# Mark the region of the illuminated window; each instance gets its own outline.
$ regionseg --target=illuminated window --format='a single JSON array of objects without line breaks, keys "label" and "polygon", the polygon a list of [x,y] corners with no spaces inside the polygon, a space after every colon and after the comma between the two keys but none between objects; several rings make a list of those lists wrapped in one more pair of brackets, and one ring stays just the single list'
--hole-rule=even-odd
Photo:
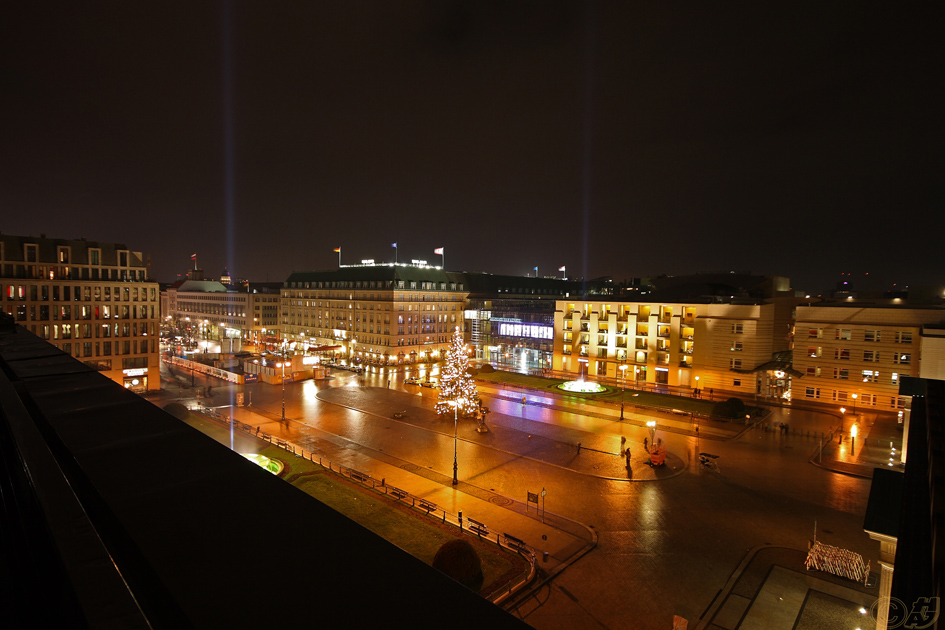
[{"label": "illuminated window", "polygon": [[862,382],[877,382],[879,375],[879,371],[867,370],[862,370]]},{"label": "illuminated window", "polygon": [[850,329],[836,329],[836,340],[851,340],[852,334]]},{"label": "illuminated window", "polygon": [[907,365],[911,364],[911,353],[897,353],[895,356],[894,363],[903,365]]},{"label": "illuminated window", "polygon": [[731,351],[741,351],[743,350],[743,346],[741,341],[734,341],[731,348]]},{"label": "illuminated window", "polygon": [[850,360],[850,350],[845,348],[835,348],[834,358],[842,360]]},{"label": "illuminated window", "polygon": [[822,338],[823,334],[823,328],[809,328],[809,338]]},{"label": "illuminated window", "polygon": [[809,366],[807,368],[807,376],[812,377],[819,377],[821,373],[821,367]]}]

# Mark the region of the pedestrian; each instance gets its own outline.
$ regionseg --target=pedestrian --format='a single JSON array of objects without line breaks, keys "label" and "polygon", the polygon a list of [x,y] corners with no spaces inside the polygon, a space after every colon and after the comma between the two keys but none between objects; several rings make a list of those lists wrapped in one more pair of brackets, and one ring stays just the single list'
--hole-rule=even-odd
[{"label": "pedestrian", "polygon": [[525,395],[523,395],[522,400],[522,402],[523,406],[527,404],[527,399]]},{"label": "pedestrian", "polygon": [[631,453],[629,448],[627,448],[625,452],[626,464],[626,468],[630,468]]},{"label": "pedestrian", "polygon": [[695,428],[695,432],[697,437],[699,437],[699,428],[698,424]]},{"label": "pedestrian", "polygon": [[648,438],[645,437],[643,441],[645,450],[649,451],[648,450]]},{"label": "pedestrian", "polygon": [[388,379],[387,383],[387,387],[389,390],[390,386],[390,382],[391,383],[390,379]]}]

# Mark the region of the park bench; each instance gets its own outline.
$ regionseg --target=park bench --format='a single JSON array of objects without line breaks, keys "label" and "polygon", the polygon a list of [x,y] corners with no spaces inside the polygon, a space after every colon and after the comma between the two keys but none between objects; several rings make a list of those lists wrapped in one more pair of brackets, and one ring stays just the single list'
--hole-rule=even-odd
[{"label": "park bench", "polygon": [[438,507],[434,504],[422,499],[417,499],[416,506],[429,512],[437,511]]},{"label": "park bench", "polygon": [[409,494],[405,491],[392,486],[388,486],[388,494],[394,496],[398,500],[405,498]]},{"label": "park bench", "polygon": [[468,518],[469,525],[468,529],[474,532],[481,538],[483,535],[488,536],[489,532],[488,528],[486,525],[471,518]]}]

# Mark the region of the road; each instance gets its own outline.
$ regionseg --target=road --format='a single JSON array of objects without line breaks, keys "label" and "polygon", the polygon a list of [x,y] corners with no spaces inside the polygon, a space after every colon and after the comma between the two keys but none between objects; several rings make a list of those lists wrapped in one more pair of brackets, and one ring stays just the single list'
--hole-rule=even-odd
[{"label": "road", "polygon": [[[572,446],[577,442],[619,451],[621,435],[637,452],[648,433],[644,426],[522,403],[520,394],[501,395],[485,395],[484,403],[492,409],[488,422],[507,436],[518,436],[521,452],[510,453],[476,432],[474,420],[460,421],[456,444],[460,481],[512,498],[546,488],[546,510],[590,526],[598,534],[598,546],[569,567],[514,611],[535,628],[667,628],[674,613],[694,621],[705,611],[749,549],[766,543],[804,550],[816,527],[819,540],[864,554],[875,565],[879,547],[861,530],[870,481],[838,474],[811,465],[808,461],[819,442],[805,431],[825,431],[838,422],[833,417],[795,410],[779,410],[775,418],[801,430],[803,436],[754,430],[729,441],[698,439],[693,435],[662,431],[657,434],[681,464],[679,473],[653,482],[618,478],[607,464],[588,466]],[[268,432],[282,431],[287,438],[314,445],[313,429],[342,437],[364,453],[380,453],[450,477],[453,463],[453,422],[424,425],[395,421],[331,402],[333,388],[355,388],[366,405],[381,400],[388,389],[418,405],[432,407],[437,390],[402,385],[406,372],[401,371],[368,371],[362,376],[336,369],[330,380],[286,384],[286,423],[270,422]],[[281,387],[263,384],[230,386],[214,385],[213,406],[232,404],[236,391],[244,391],[255,408],[281,413]],[[704,449],[720,455],[721,474],[688,465]],[[177,397],[176,387],[165,392],[169,399]]]}]

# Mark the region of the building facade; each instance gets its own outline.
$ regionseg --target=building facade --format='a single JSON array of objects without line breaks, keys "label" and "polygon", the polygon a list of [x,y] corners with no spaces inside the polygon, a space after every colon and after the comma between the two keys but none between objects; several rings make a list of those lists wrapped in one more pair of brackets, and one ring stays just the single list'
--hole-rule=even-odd
[{"label": "building facade", "polygon": [[257,345],[267,338],[279,338],[280,284],[248,284],[232,287],[213,280],[186,280],[167,287],[167,311],[162,314],[180,329],[191,328],[195,333],[195,341],[213,341],[219,344],[222,353],[238,352],[247,344]]},{"label": "building facade", "polygon": [[338,357],[355,363],[402,364],[439,360],[448,348],[454,327],[463,327],[463,307],[467,292],[465,275],[432,267],[402,264],[365,264],[329,271],[295,272],[284,283],[281,294],[281,326],[284,338],[290,342],[328,351]]},{"label": "building facade", "polygon": [[[945,310],[940,306],[911,307],[901,302],[860,302],[850,299],[832,303],[827,302],[797,307],[794,358],[794,367],[804,375],[802,390],[793,392],[796,399],[835,403],[851,409],[855,406],[889,410],[905,409],[906,399],[899,395],[900,382],[903,376],[918,377],[920,373],[933,374],[940,372],[942,358],[940,337],[936,333],[937,327],[945,323]],[[926,353],[923,344],[929,346]]]},{"label": "building facade", "polygon": [[630,383],[662,386],[725,390],[745,394],[780,395],[786,386],[777,384],[779,370],[770,364],[775,353],[790,350],[790,301],[776,301],[765,304],[717,304],[649,302],[573,301],[559,301],[555,322],[555,345],[554,368],[578,376],[608,378]]},{"label": "building facade", "polygon": [[76,240],[0,235],[0,279],[2,283],[3,307],[16,321],[41,338],[128,388],[137,391],[160,389],[158,334],[160,313],[159,286],[147,278],[147,267],[140,253],[132,251],[122,244]]}]

